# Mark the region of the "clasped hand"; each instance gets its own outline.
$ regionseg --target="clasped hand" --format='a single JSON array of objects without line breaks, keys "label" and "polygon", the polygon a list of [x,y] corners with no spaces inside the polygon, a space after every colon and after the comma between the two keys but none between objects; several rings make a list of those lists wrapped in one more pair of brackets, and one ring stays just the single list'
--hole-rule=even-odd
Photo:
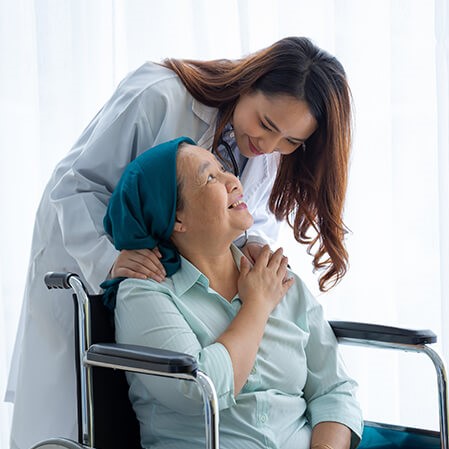
[{"label": "clasped hand", "polygon": [[246,256],[241,258],[240,274],[238,282],[238,290],[240,299],[244,303],[255,303],[260,307],[264,307],[269,314],[278,304],[285,295],[294,282],[294,279],[287,277],[287,269],[288,261],[287,257],[283,256],[283,251],[281,247],[272,254],[269,246],[265,244],[252,267]]}]

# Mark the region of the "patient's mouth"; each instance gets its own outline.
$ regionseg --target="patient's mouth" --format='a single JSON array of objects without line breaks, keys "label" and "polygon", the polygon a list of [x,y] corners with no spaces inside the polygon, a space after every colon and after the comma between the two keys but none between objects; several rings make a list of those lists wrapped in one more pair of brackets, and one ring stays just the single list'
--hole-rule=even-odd
[{"label": "patient's mouth", "polygon": [[228,209],[239,209],[237,210],[243,209],[247,209],[247,206],[245,202],[241,200],[238,200],[229,206]]}]

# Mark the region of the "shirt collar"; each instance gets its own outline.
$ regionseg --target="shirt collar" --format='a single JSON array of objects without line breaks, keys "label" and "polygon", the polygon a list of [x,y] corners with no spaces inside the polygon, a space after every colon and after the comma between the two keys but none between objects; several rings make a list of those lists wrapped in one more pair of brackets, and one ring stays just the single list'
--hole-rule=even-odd
[{"label": "shirt collar", "polygon": [[[173,284],[174,290],[177,296],[180,297],[188,291],[193,285],[198,284],[204,287],[204,289],[209,289],[209,279],[188,260],[181,256],[181,268],[171,277]],[[231,250],[233,257],[238,269],[240,270],[240,261],[242,256],[245,256],[236,245],[232,244],[231,246]]]}]

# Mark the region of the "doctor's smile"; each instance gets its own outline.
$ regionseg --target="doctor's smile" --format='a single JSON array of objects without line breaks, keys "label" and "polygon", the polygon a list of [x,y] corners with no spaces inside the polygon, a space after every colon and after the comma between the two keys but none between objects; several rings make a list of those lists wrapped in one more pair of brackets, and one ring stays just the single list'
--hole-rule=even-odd
[{"label": "doctor's smile", "polygon": [[250,150],[254,155],[259,156],[264,154],[264,153],[260,151],[255,147],[251,141],[251,140],[248,136],[248,145]]}]

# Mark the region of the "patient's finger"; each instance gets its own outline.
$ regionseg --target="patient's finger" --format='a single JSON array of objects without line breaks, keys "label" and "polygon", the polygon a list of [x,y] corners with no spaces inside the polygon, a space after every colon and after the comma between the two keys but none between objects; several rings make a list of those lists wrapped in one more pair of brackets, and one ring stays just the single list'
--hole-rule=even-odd
[{"label": "patient's finger", "polygon": [[278,276],[282,276],[284,279],[285,281],[285,276],[287,272],[288,264],[288,259],[286,256],[282,256],[282,258],[278,267],[278,268],[277,272]]}]

